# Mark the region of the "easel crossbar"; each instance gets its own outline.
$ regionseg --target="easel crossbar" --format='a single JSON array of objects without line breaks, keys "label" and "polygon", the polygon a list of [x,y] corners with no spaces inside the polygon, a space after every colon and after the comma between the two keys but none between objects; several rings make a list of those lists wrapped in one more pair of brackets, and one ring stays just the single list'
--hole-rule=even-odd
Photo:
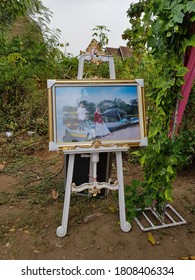
[{"label": "easel crossbar", "polygon": [[105,188],[111,190],[118,190],[119,186],[119,185],[118,181],[115,181],[114,184],[110,184],[109,182],[97,182],[85,183],[81,185],[77,186],[76,187],[75,183],[72,183],[72,192],[81,192],[88,189],[91,194],[92,192],[93,196],[94,196],[98,195],[96,194],[101,192],[99,191],[103,188]]}]

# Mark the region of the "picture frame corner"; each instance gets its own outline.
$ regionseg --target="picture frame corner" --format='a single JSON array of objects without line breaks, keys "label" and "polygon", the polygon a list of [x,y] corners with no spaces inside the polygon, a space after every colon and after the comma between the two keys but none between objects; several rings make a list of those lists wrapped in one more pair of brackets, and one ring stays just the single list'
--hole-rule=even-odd
[{"label": "picture frame corner", "polygon": [[49,151],[58,151],[59,150],[57,144],[55,142],[51,142],[50,140],[49,145]]},{"label": "picture frame corner", "polygon": [[143,137],[145,138],[141,139],[139,146],[148,146],[148,137]]},{"label": "picture frame corner", "polygon": [[56,80],[54,79],[48,79],[47,82],[47,89],[51,88],[56,82]]},{"label": "picture frame corner", "polygon": [[135,79],[136,83],[140,86],[144,88],[144,79]]}]

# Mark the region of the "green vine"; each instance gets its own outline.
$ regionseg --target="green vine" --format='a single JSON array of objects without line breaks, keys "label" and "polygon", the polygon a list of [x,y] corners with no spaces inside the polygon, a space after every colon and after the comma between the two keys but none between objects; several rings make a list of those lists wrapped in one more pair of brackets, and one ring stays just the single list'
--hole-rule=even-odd
[{"label": "green vine", "polygon": [[[182,133],[178,137],[174,131],[170,138],[170,123],[175,111],[177,101],[181,98],[181,87],[184,82],[184,76],[188,70],[184,65],[184,56],[189,50],[190,46],[195,46],[194,23],[195,1],[183,0],[143,0],[136,4],[132,4],[127,12],[130,19],[131,28],[124,31],[123,38],[128,40],[129,46],[141,53],[145,51],[148,55],[148,59],[152,56],[154,63],[155,75],[152,76],[153,79],[148,78],[148,85],[146,97],[149,104],[147,113],[149,121],[148,126],[148,135],[149,145],[145,148],[133,153],[138,157],[144,172],[144,179],[142,185],[142,193],[141,197],[142,201],[145,206],[155,206],[161,214],[163,209],[167,202],[173,202],[173,197],[172,192],[173,188],[172,183],[176,176],[178,167],[183,164],[185,155],[184,156],[183,138]],[[195,152],[192,147],[191,152]],[[127,195],[127,205],[129,197]]]}]

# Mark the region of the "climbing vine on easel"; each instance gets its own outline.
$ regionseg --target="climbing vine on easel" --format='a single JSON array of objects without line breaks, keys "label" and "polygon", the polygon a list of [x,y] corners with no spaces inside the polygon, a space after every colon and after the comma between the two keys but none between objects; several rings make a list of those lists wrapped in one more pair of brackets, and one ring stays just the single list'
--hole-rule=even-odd
[{"label": "climbing vine on easel", "polygon": [[184,65],[184,56],[191,46],[195,46],[194,21],[195,1],[183,0],[143,0],[136,4],[132,4],[127,12],[130,19],[131,28],[124,31],[123,38],[128,40],[129,46],[136,50],[145,51],[148,55],[148,60],[152,56],[155,71],[155,75],[148,79],[148,85],[146,96],[148,104],[148,109],[147,113],[149,121],[148,126],[148,134],[149,146],[134,153],[138,156],[144,172],[144,179],[142,185],[143,191],[141,196],[142,202],[145,206],[155,206],[161,214],[167,202],[173,202],[172,192],[173,188],[172,183],[176,176],[177,167],[182,164],[184,160],[184,156],[182,153],[184,143],[181,135],[176,134],[175,130],[170,131],[170,121],[176,122],[173,118],[177,102],[181,98],[181,88],[184,81],[184,76],[188,70]]}]

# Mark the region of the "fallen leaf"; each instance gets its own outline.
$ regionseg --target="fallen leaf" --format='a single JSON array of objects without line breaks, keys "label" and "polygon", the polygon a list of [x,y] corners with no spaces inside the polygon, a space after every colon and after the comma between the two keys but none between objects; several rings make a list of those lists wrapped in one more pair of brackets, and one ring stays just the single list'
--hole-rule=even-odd
[{"label": "fallen leaf", "polygon": [[39,251],[35,249],[35,250],[32,251],[35,253],[41,253]]},{"label": "fallen leaf", "polygon": [[12,232],[16,232],[14,231],[17,229],[13,228],[8,231]]},{"label": "fallen leaf", "polygon": [[180,257],[181,260],[189,260],[189,257]]},{"label": "fallen leaf", "polygon": [[111,246],[109,246],[109,252],[113,252],[113,247]]},{"label": "fallen leaf", "polygon": [[181,260],[195,260],[195,256],[183,256],[185,257],[180,257]]},{"label": "fallen leaf", "polygon": [[93,214],[89,215],[84,218],[84,222],[86,223],[91,221],[98,217],[102,216],[104,214],[98,213]]},{"label": "fallen leaf", "polygon": [[53,189],[52,190],[52,197],[55,201],[58,197],[59,195],[59,193]]},{"label": "fallen leaf", "polygon": [[115,214],[116,210],[115,206],[110,206],[109,209],[109,211],[110,209],[113,214],[114,212]]},{"label": "fallen leaf", "polygon": [[152,233],[149,232],[148,235],[148,240],[152,243],[150,244],[155,245],[155,243],[156,243],[154,238],[152,234]]},{"label": "fallen leaf", "polygon": [[87,250],[88,248],[89,247],[84,247],[83,250]]}]

